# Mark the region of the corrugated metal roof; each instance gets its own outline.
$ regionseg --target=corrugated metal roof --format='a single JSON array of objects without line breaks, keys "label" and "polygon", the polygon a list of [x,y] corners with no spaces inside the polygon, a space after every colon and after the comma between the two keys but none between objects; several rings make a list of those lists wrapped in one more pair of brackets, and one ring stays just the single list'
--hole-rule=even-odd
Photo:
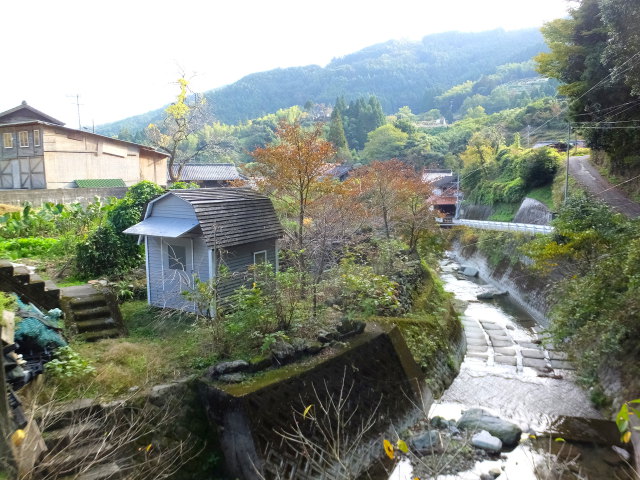
[{"label": "corrugated metal roof", "polygon": [[[219,163],[217,164],[186,164],[183,168],[180,177],[181,181],[227,181],[238,180],[242,178],[239,173],[235,165],[230,163]],[[172,168],[174,175],[176,175],[179,167],[175,164]]]},{"label": "corrugated metal roof", "polygon": [[126,187],[125,182],[121,179],[79,179],[74,181],[79,188],[98,188],[121,187]]},{"label": "corrugated metal roof", "polygon": [[139,235],[160,236],[165,237],[176,238],[192,230],[198,225],[198,221],[169,217],[152,216],[139,223],[123,231],[124,234]]}]

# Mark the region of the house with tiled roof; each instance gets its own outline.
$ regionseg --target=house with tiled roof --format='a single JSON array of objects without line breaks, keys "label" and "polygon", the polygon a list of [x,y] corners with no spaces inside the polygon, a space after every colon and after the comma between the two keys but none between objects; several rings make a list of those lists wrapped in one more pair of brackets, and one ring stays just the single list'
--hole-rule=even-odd
[{"label": "house with tiled roof", "polygon": [[23,102],[21,105],[0,113],[0,189],[43,189],[76,188],[85,180],[84,186],[129,186],[144,179],[166,186],[167,155],[146,146],[107,137],[90,132],[65,127],[63,122],[40,111]]}]

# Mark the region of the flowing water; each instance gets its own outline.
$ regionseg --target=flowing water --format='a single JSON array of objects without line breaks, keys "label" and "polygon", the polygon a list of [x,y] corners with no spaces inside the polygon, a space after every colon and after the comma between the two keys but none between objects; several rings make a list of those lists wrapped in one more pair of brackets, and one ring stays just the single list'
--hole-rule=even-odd
[{"label": "flowing water", "polygon": [[[513,450],[495,459],[480,461],[470,470],[453,475],[439,476],[438,480],[451,479],[477,480],[493,468],[501,472],[498,480],[561,479],[598,479],[632,478],[624,466],[611,466],[622,462],[610,447],[618,440],[614,423],[603,420],[601,414],[592,407],[586,392],[575,383],[575,372],[566,355],[552,346],[545,340],[542,330],[530,316],[506,296],[487,301],[477,300],[476,296],[489,287],[481,279],[466,277],[458,272],[460,265],[451,259],[443,260],[441,277],[447,291],[452,292],[463,309],[462,319],[467,342],[467,352],[458,377],[430,410],[430,417],[438,415],[448,419],[457,419],[463,410],[479,407],[520,426],[526,440]],[[548,452],[558,454],[561,459],[577,459],[577,463],[562,476],[541,473],[546,464],[555,462]],[[403,460],[389,478],[394,480],[413,479],[410,462]],[[554,441],[558,437],[564,438],[565,442]],[[534,473],[536,463],[539,471]]]}]

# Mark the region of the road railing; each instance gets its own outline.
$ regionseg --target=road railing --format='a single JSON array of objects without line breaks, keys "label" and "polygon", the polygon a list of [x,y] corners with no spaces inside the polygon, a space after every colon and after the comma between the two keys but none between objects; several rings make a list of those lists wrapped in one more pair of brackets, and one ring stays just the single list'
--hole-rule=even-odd
[{"label": "road railing", "polygon": [[515,232],[534,234],[551,234],[554,230],[553,226],[545,225],[493,221],[479,220],[457,219],[452,221],[454,225],[461,225],[480,229],[500,231]]}]

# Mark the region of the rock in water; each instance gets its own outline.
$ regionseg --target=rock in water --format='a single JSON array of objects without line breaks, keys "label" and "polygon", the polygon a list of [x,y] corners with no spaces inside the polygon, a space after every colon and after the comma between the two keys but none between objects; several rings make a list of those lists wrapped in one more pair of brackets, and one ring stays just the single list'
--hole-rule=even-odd
[{"label": "rock in water", "polygon": [[431,449],[437,449],[439,445],[439,435],[437,431],[432,430],[414,436],[408,441],[412,449],[418,453],[424,454],[429,453]]},{"label": "rock in water", "polygon": [[463,268],[462,273],[466,276],[472,277],[476,277],[479,275],[479,271],[475,268],[467,266]]},{"label": "rock in water", "polygon": [[499,452],[502,447],[502,441],[485,430],[483,430],[476,434],[472,437],[471,442],[474,447],[483,449],[488,451],[495,452]]},{"label": "rock in water", "polygon": [[482,409],[470,409],[463,414],[457,424],[458,427],[465,430],[485,430],[494,436],[500,439],[505,447],[510,448],[516,446],[519,442],[522,431],[518,426],[494,416]]}]

